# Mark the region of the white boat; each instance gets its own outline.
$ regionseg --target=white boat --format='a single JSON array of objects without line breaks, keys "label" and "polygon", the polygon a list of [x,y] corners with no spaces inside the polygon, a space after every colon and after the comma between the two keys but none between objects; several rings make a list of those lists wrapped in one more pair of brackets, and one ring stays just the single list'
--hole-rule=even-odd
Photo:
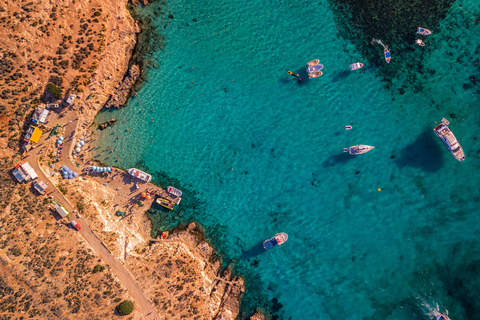
[{"label": "white boat", "polygon": [[417,34],[419,34],[427,36],[432,34],[433,33],[429,30],[424,28],[418,27],[417,30]]},{"label": "white boat", "polygon": [[344,152],[348,152],[349,154],[354,155],[363,154],[368,152],[374,149],[375,148],[374,146],[364,145],[356,145],[349,148],[343,148]]},{"label": "white boat", "polygon": [[280,245],[284,243],[288,240],[288,236],[287,234],[282,232],[283,233],[278,233],[273,237],[264,241],[263,246],[266,250],[269,250],[276,246]]},{"label": "white boat", "polygon": [[350,64],[350,69],[353,71],[361,68],[365,65],[362,63],[358,62],[356,63],[355,63],[351,65]]},{"label": "white boat", "polygon": [[128,173],[132,176],[147,183],[151,181],[152,177],[152,176],[138,169],[134,168],[130,168],[129,170],[128,168]]},{"label": "white boat", "polygon": [[425,43],[420,39],[416,39],[415,43],[418,45],[423,47],[424,45],[425,47]]},{"label": "white boat", "polygon": [[456,159],[462,163],[465,159],[465,155],[463,150],[456,138],[452,132],[448,127],[449,121],[443,118],[441,123],[433,129],[435,133],[441,140],[445,146]]},{"label": "white boat", "polygon": [[182,192],[178,189],[175,188],[171,186],[168,186],[167,191],[170,194],[174,195],[178,197],[181,197],[182,196]]}]

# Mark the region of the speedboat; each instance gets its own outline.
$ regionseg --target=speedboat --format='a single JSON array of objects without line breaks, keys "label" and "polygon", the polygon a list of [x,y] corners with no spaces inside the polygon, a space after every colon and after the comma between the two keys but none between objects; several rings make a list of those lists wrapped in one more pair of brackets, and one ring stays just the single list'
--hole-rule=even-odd
[{"label": "speedboat", "polygon": [[425,43],[420,39],[416,39],[415,43],[418,45],[423,47],[424,45],[425,47]]},{"label": "speedboat", "polygon": [[385,45],[384,51],[385,59],[387,63],[389,63],[391,59],[391,55],[390,52],[386,46]]},{"label": "speedboat", "polygon": [[318,59],[308,62],[307,65],[307,72],[310,79],[318,77],[322,75],[323,73],[319,70],[321,70],[323,69],[323,65],[319,63],[319,61]]},{"label": "speedboat", "polygon": [[349,154],[354,155],[363,154],[368,152],[374,149],[375,148],[374,146],[364,145],[356,145],[349,148],[344,148],[343,150],[344,152],[348,152]]},{"label": "speedboat", "polygon": [[436,319],[437,320],[451,320],[448,316],[448,310],[445,311],[447,312],[443,314],[437,311],[434,311],[434,315]]},{"label": "speedboat", "polygon": [[417,34],[419,34],[427,36],[432,34],[433,33],[429,30],[424,28],[418,27],[417,30]]},{"label": "speedboat", "polygon": [[138,169],[134,168],[130,168],[129,170],[128,168],[128,173],[132,176],[137,178],[147,183],[151,181],[152,177],[152,176]]},{"label": "speedboat", "polygon": [[353,71],[361,68],[365,65],[362,63],[358,62],[356,63],[355,63],[351,65],[350,64],[350,69]]},{"label": "speedboat", "polygon": [[182,196],[182,192],[178,189],[175,188],[171,186],[170,185],[167,189],[167,191],[168,193],[178,197],[181,197]]},{"label": "speedboat", "polygon": [[168,209],[173,210],[175,203],[167,199],[162,198],[158,198],[156,201],[158,204]]},{"label": "speedboat", "polygon": [[350,130],[354,128],[350,125],[346,125],[346,130]]},{"label": "speedboat", "polygon": [[456,159],[462,163],[465,159],[465,155],[463,150],[453,133],[448,127],[449,121],[443,118],[441,124],[438,125],[433,129],[435,133],[441,140],[445,146]]},{"label": "speedboat", "polygon": [[269,239],[264,241],[263,246],[266,249],[264,250],[269,250],[276,246],[280,245],[284,243],[288,240],[288,236],[287,234],[282,232],[283,233],[278,233],[273,237]]}]

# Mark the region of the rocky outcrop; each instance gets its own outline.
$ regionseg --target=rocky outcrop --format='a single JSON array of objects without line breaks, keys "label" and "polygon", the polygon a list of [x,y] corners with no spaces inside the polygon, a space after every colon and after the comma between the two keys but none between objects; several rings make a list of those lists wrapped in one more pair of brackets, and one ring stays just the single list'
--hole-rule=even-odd
[{"label": "rocky outcrop", "polygon": [[[244,281],[228,269],[224,270],[220,261],[213,258],[214,252],[211,246],[203,240],[203,236],[193,222],[186,230],[173,234],[166,240],[156,241],[137,259],[128,260],[137,278],[141,283],[156,306],[161,318],[173,313],[177,316],[194,319],[196,315],[204,315],[205,319],[226,320],[234,320],[238,316],[240,305],[239,300],[244,291]],[[141,261],[150,261],[143,266]],[[174,288],[169,290],[165,288]]]},{"label": "rocky outcrop", "polygon": [[114,107],[119,108],[125,104],[129,96],[130,91],[133,86],[140,75],[140,68],[136,65],[132,65],[128,71],[122,82],[116,87],[116,91],[114,95],[112,95],[105,105],[106,108]]},{"label": "rocky outcrop", "polygon": [[254,315],[250,317],[250,320],[265,320],[265,317],[262,311],[258,310],[260,311],[257,311]]},{"label": "rocky outcrop", "polygon": [[106,129],[109,126],[113,126],[113,124],[118,120],[114,119],[111,119],[107,121],[106,122],[99,125],[99,129],[102,130]]}]

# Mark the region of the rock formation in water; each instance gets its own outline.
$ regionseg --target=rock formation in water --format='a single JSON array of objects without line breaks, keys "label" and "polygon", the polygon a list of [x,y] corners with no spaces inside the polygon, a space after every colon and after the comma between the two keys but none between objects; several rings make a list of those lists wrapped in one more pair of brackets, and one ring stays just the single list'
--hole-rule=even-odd
[{"label": "rock formation in water", "polygon": [[135,82],[140,75],[140,68],[136,65],[132,65],[128,71],[122,82],[118,84],[115,94],[111,96],[105,105],[106,108],[114,107],[119,108],[125,104],[129,96],[130,91]]}]

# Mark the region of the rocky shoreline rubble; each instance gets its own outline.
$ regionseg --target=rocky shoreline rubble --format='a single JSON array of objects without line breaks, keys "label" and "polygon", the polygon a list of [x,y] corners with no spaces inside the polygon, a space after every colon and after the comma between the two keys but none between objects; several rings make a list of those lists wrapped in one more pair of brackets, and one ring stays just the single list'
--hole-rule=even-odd
[{"label": "rocky shoreline rubble", "polygon": [[127,101],[130,96],[130,93],[132,89],[140,75],[140,70],[139,66],[134,64],[130,67],[122,81],[117,85],[115,89],[115,93],[110,96],[109,100],[105,103],[104,107],[107,108],[114,107],[118,108],[123,106]]}]

